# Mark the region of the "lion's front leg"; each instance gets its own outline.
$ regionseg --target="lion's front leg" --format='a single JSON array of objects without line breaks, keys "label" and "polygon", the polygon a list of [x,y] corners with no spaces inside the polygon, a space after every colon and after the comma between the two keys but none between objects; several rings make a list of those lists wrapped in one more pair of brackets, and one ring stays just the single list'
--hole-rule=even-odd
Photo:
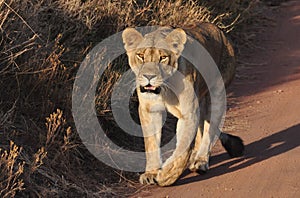
[{"label": "lion's front leg", "polygon": [[140,183],[145,184],[152,184],[156,183],[156,177],[160,168],[162,163],[161,159],[160,148],[161,135],[162,121],[162,112],[150,112],[146,110],[148,109],[144,109],[140,106],[139,111],[139,112],[141,123],[144,139],[145,148],[146,156],[146,171],[140,177]]},{"label": "lion's front leg", "polygon": [[191,113],[190,115],[179,119],[177,124],[176,137],[177,139],[176,148],[171,157],[167,159],[162,168],[158,173],[156,180],[160,186],[167,186],[172,184],[176,181],[186,168],[188,160],[189,160],[191,143],[195,135],[198,124],[198,119],[196,113]]}]

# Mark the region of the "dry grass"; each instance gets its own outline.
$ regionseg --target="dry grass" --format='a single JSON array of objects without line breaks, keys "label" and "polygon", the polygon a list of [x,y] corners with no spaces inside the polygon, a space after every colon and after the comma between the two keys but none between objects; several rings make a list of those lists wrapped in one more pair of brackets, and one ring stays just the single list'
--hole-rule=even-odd
[{"label": "dry grass", "polygon": [[[95,159],[83,146],[75,128],[71,112],[71,101],[72,87],[76,72],[82,60],[92,47],[108,36],[129,26],[158,25],[185,26],[200,21],[209,21],[216,24],[225,31],[230,33],[235,42],[240,42],[240,38],[247,38],[241,30],[251,22],[250,18],[253,14],[254,1],[249,0],[245,1],[235,0],[226,1],[166,0],[145,1],[137,0],[129,0],[125,1],[109,0],[100,1],[94,0],[0,0],[0,153],[0,197],[26,197],[98,197],[125,196],[137,191],[135,182],[130,182],[127,178],[136,181],[136,175],[121,172],[108,167]],[[103,118],[103,122],[111,137],[116,136],[127,143],[136,142],[139,148],[143,147],[141,138],[137,140],[122,134],[111,121],[110,102],[111,88],[116,81],[127,68],[123,66],[126,61],[125,57],[121,57],[109,66],[100,82],[97,92],[96,105],[98,115]],[[136,100],[133,100],[133,113],[136,109]]]},{"label": "dry grass", "polygon": [[17,191],[21,191],[25,189],[23,187],[24,185],[23,179],[21,179],[21,177],[24,172],[24,161],[18,163],[17,160],[22,149],[17,146],[12,142],[10,142],[10,147],[9,151],[5,150],[5,151],[0,150],[0,182],[0,196],[5,198],[10,197],[14,197]]}]

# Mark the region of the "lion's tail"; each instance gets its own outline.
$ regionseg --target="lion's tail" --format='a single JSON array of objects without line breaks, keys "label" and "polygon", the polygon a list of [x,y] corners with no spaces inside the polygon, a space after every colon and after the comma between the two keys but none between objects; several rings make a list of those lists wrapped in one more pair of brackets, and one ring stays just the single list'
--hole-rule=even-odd
[{"label": "lion's tail", "polygon": [[225,133],[222,132],[220,135],[219,139],[220,139],[222,145],[226,150],[230,156],[231,157],[238,157],[243,155],[244,151],[244,146],[243,141],[240,137],[232,135]]}]

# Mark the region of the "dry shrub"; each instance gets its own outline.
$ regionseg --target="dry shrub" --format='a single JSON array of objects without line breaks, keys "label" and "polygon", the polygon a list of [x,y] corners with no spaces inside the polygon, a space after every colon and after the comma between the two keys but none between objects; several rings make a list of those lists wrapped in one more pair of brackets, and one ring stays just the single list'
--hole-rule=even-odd
[{"label": "dry shrub", "polygon": [[[228,28],[234,25],[233,21],[231,21],[230,25],[224,25],[224,18],[228,18],[233,12],[239,11],[237,10],[230,9],[230,13],[224,7],[213,13],[213,9],[208,9],[208,7],[214,7],[218,3],[223,2],[224,5],[232,5],[230,6],[238,5],[238,1],[234,1],[234,4],[228,4],[227,1],[213,1],[205,2],[207,1],[184,0],[173,0],[137,1],[133,0],[121,1],[116,1],[110,0],[102,1],[92,0],[83,2],[78,0],[68,0],[66,1],[60,1],[59,6],[70,16],[72,16],[78,20],[83,22],[87,27],[91,29],[100,23],[103,27],[103,29],[109,29],[111,33],[122,30],[125,27],[129,26],[166,25],[175,27],[189,25],[198,22],[214,22],[222,28]],[[104,20],[107,23],[103,23]]]},{"label": "dry shrub", "polygon": [[60,2],[60,6],[72,16],[74,16],[85,23],[87,27],[91,28],[100,21],[105,20],[111,27],[112,21],[118,32],[126,26],[147,25],[167,25],[176,26],[188,24],[201,21],[209,21],[210,17],[210,12],[206,7],[197,5],[195,1],[190,0],[186,1],[179,0],[175,1],[158,0],[152,1],[137,1],[133,0],[123,1],[99,1],[95,0],[87,1],[81,5],[78,0],[69,0],[67,1]]},{"label": "dry shrub", "polygon": [[14,197],[17,191],[21,191],[24,190],[23,185],[24,187],[24,183],[22,178],[21,177],[24,172],[24,166],[25,162],[24,161],[20,162],[17,162],[18,159],[22,148],[17,146],[11,141],[9,151],[2,151],[1,147],[0,149],[0,196],[4,198],[13,197]]},{"label": "dry shrub", "polygon": [[47,156],[47,152],[46,152],[44,147],[40,148],[36,153],[35,152],[31,158],[23,148],[18,146],[12,141],[10,141],[9,150],[4,150],[0,147],[0,196],[4,198],[9,197],[14,197],[17,193],[26,189],[26,185],[25,182],[31,181],[31,178],[43,163],[44,158]]}]

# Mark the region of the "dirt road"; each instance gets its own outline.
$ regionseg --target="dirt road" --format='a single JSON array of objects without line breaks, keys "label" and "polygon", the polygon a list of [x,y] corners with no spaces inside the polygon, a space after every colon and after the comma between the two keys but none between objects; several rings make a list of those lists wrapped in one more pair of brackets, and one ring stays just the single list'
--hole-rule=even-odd
[{"label": "dirt road", "polygon": [[146,197],[219,197],[300,197],[300,71],[300,1],[291,1],[282,5],[275,18],[276,26],[272,27],[267,27],[267,31],[257,36],[259,45],[251,55],[243,58],[244,63],[232,87],[234,104],[227,113],[232,120],[232,133],[242,137],[246,146],[245,156],[241,158],[230,159],[220,145],[216,145],[211,161],[211,167],[208,173],[204,175],[199,175],[192,173],[185,174],[174,186],[162,188],[154,187],[144,190],[137,196]]}]

